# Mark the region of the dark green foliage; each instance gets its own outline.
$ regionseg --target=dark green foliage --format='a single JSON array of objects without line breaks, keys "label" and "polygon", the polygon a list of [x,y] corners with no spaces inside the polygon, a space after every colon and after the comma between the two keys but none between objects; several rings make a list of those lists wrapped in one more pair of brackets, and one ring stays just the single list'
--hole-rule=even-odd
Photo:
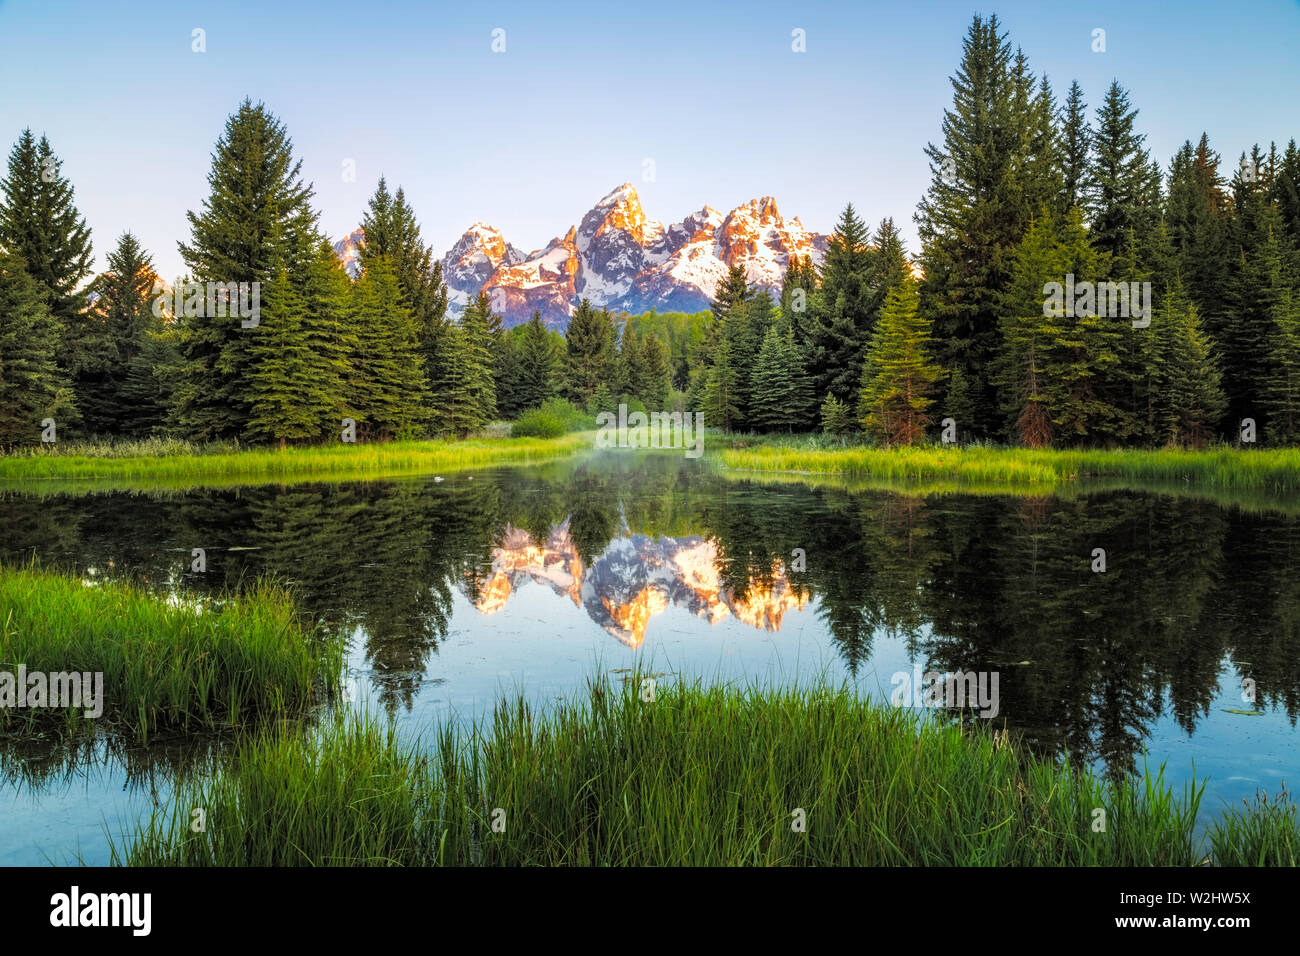
[{"label": "dark green foliage", "polygon": [[57,347],[59,360],[66,370],[72,363],[65,353],[75,349],[74,326],[84,304],[84,297],[76,292],[78,286],[93,270],[90,230],[74,204],[74,189],[61,171],[63,165],[44,136],[36,142],[30,129],[25,129],[10,153],[6,178],[0,181],[0,245],[23,260],[27,271],[42,289],[51,312],[60,325],[61,340]]},{"label": "dark green foliage", "polygon": [[559,355],[553,334],[542,325],[539,312],[535,312],[517,340],[519,369],[517,381],[517,405],[521,408],[537,407],[555,395],[557,389]]},{"label": "dark green foliage", "polygon": [[1118,254],[1133,232],[1144,238],[1152,230],[1159,212],[1159,170],[1143,147],[1145,136],[1135,130],[1136,109],[1131,109],[1128,94],[1117,82],[1113,82],[1096,114],[1097,124],[1093,137],[1087,196],[1087,207],[1090,217],[1092,244],[1101,253]]},{"label": "dark green foliage", "polygon": [[[405,304],[396,275],[385,258],[375,259],[354,286],[350,318],[356,329],[356,341],[351,363],[356,372],[357,388],[349,402],[355,410],[358,433],[381,438],[413,438],[422,430],[426,420],[428,401],[415,323]],[[469,333],[462,333],[467,341],[458,371],[466,401],[456,409],[465,416],[456,422],[466,431],[481,426],[493,414],[482,392],[491,389],[491,374],[485,333],[480,323]]]},{"label": "dark green foliage", "polygon": [[56,363],[56,352],[60,342],[60,324],[50,311],[45,289],[25,271],[21,259],[0,249],[0,445],[32,444],[40,442],[43,419],[55,418],[56,431],[75,419],[75,405],[69,380]]},{"label": "dark green foliage", "polygon": [[[94,301],[79,315],[74,326],[77,345],[73,367],[78,406],[82,413],[84,430],[92,434],[146,436],[163,418],[157,395],[143,385],[151,367],[140,364],[153,336],[162,330],[161,317],[154,315],[154,305],[163,292],[150,258],[130,232],[122,234],[116,248],[108,254],[108,270],[94,281],[89,292]],[[125,393],[127,378],[133,378],[133,396]],[[160,361],[159,355],[150,354],[151,361]],[[146,408],[132,404],[144,400]]]},{"label": "dark green foliage", "polygon": [[858,430],[860,425],[855,421],[852,407],[828,393],[820,409],[820,418],[823,431],[828,434],[837,435],[846,435]]},{"label": "dark green foliage", "polygon": [[1063,184],[1062,200],[1065,207],[1062,212],[1076,206],[1083,206],[1089,187],[1089,157],[1091,149],[1091,130],[1088,122],[1082,90],[1077,81],[1073,81],[1063,109],[1062,124],[1062,162]]},{"label": "dark green foliage", "polygon": [[715,319],[720,320],[736,305],[744,302],[753,296],[753,291],[749,285],[743,266],[730,266],[726,277],[718,283],[710,307]]},{"label": "dark green foliage", "polygon": [[1209,341],[1201,327],[1196,308],[1188,299],[1180,283],[1169,290],[1152,322],[1153,354],[1155,373],[1153,434],[1156,440],[1176,445],[1199,447],[1208,440],[1224,410],[1225,402],[1220,383],[1220,373],[1211,355]]},{"label": "dark green foliage", "polygon": [[930,321],[919,315],[917,283],[909,278],[891,292],[883,310],[864,363],[858,410],[863,429],[887,445],[911,445],[921,440],[931,420],[934,386],[942,377],[942,370],[934,364],[929,354],[931,337]]},{"label": "dark green foliage", "polygon": [[609,391],[617,373],[617,335],[608,311],[595,309],[584,298],[571,317],[565,337],[564,386],[566,395],[579,404],[587,405],[602,385]]},{"label": "dark green foliage", "polygon": [[418,221],[400,186],[394,196],[389,193],[385,179],[381,177],[361,222],[364,239],[359,254],[363,270],[380,257],[388,258],[402,291],[403,302],[410,312],[422,339],[445,317],[448,300],[447,290],[442,277],[440,262],[434,259],[431,248],[423,242]]},{"label": "dark green foliage", "polygon": [[[302,289],[320,239],[316,226],[317,214],[311,207],[312,188],[300,179],[301,162],[293,157],[292,144],[282,124],[262,106],[245,100],[229,120],[214,150],[212,168],[208,176],[209,192],[201,213],[187,213],[193,234],[189,243],[179,243],[180,252],[197,282],[263,283],[282,267],[292,288]],[[253,337],[235,308],[221,316],[201,307],[196,315],[179,316],[182,368],[172,416],[182,432],[191,438],[214,439],[243,436],[253,413],[249,400],[254,367],[249,355]]]},{"label": "dark green foliage", "polygon": [[482,293],[469,302],[458,322],[447,323],[441,332],[436,362],[430,374],[431,387],[435,400],[433,407],[435,432],[462,437],[485,426],[496,417],[497,409],[494,373],[492,314],[488,294]]},{"label": "dark green foliage", "polygon": [[954,93],[953,106],[944,112],[942,145],[926,146],[933,178],[915,216],[922,243],[923,285],[921,291],[921,311],[933,320],[937,358],[948,371],[961,369],[975,414],[971,426],[976,435],[990,434],[998,428],[995,389],[990,373],[999,342],[1000,302],[1009,281],[1014,249],[1027,228],[1030,211],[1024,200],[1025,185],[1018,173],[1031,137],[1022,132],[1016,114],[1017,93],[1023,98],[1029,76],[1012,73],[1010,46],[996,16],[975,17],[964,41],[962,61],[951,81]]},{"label": "dark green foliage", "polygon": [[749,423],[754,428],[765,431],[790,431],[805,427],[809,424],[812,400],[811,386],[805,373],[789,325],[771,327],[764,338],[752,376]]}]

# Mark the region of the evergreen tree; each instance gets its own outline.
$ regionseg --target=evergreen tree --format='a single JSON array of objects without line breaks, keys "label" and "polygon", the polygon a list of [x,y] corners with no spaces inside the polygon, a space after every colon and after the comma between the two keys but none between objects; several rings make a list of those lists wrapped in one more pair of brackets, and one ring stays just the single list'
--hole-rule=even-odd
[{"label": "evergreen tree", "polygon": [[1128,93],[1116,82],[1112,82],[1101,107],[1097,111],[1097,127],[1092,139],[1092,155],[1089,173],[1088,208],[1091,218],[1091,241],[1099,252],[1117,254],[1133,232],[1143,240],[1154,227],[1158,213],[1159,195],[1159,172],[1142,145],[1146,136],[1135,131],[1135,122],[1138,111],[1130,108]]},{"label": "evergreen tree", "polygon": [[763,341],[752,376],[750,405],[748,422],[752,427],[763,431],[792,430],[804,425],[808,417],[811,400],[810,384],[803,370],[793,338],[792,330],[783,323],[769,329]]},{"label": "evergreen tree", "polygon": [[520,345],[519,405],[525,409],[538,406],[555,395],[558,358],[551,336],[541,321],[540,313],[536,311],[525,327]]},{"label": "evergreen tree", "polygon": [[[352,357],[354,392],[348,404],[355,409],[358,431],[379,438],[413,438],[420,432],[425,422],[429,404],[415,323],[406,306],[395,272],[386,259],[374,260],[353,286],[351,318],[356,330],[356,343]],[[489,389],[491,376],[486,343],[475,339],[475,349],[466,351],[465,370],[473,370],[479,385],[485,378]],[[474,403],[477,408],[481,398],[474,392]]]},{"label": "evergreen tree", "polygon": [[1010,277],[1011,256],[1028,226],[1023,184],[1018,173],[1024,158],[1026,137],[1016,113],[1017,80],[1010,67],[1011,49],[996,17],[975,17],[965,39],[961,64],[951,80],[954,92],[953,107],[944,113],[942,146],[928,145],[932,182],[915,215],[922,243],[924,281],[921,290],[921,311],[933,319],[939,362],[950,372],[960,369],[968,386],[975,413],[971,428],[977,434],[987,434],[997,428],[996,395],[989,371],[999,343],[999,304]]},{"label": "evergreen tree", "polygon": [[1275,301],[1273,311],[1273,323],[1269,338],[1269,352],[1270,368],[1261,399],[1268,412],[1270,443],[1295,445],[1300,439],[1300,291],[1292,287],[1284,287]]},{"label": "evergreen tree", "polygon": [[[891,280],[889,272],[901,250],[901,242],[884,255],[873,255],[868,229],[850,203],[846,206],[829,240],[804,347],[809,370],[817,395],[828,391],[845,401],[852,396],[861,374],[862,357],[870,337],[881,298],[876,295],[878,287]],[[889,240],[898,239],[890,224],[881,223],[882,236]],[[873,275],[873,267],[878,265],[879,275]],[[880,284],[873,287],[873,278]]]},{"label": "evergreen tree", "polygon": [[667,346],[655,335],[646,335],[641,340],[639,356],[639,386],[641,390],[635,394],[651,411],[665,409],[670,386],[670,372]]},{"label": "evergreen tree", "polygon": [[86,431],[99,434],[140,433],[158,423],[141,417],[123,393],[126,379],[145,347],[151,333],[161,328],[154,314],[156,274],[151,260],[134,235],[128,232],[120,237],[117,247],[107,256],[108,270],[96,279],[90,290],[93,304],[84,310],[74,325],[77,343],[74,371],[77,401]]},{"label": "evergreen tree", "polygon": [[566,392],[577,404],[585,406],[592,398],[599,386],[605,385],[607,389],[616,375],[615,365],[617,360],[615,329],[607,311],[594,309],[585,298],[571,316],[565,338],[564,376]]},{"label": "evergreen tree", "polygon": [[1026,447],[1047,447],[1053,440],[1052,409],[1049,404],[1047,375],[1051,350],[1063,333],[1064,309],[1044,307],[1044,290],[1048,282],[1064,282],[1065,267],[1058,248],[1055,225],[1049,213],[1034,222],[1018,248],[1010,285],[1004,297],[1005,308],[1002,329],[1003,346],[998,355],[994,376],[999,388],[1000,405],[1011,435]]},{"label": "evergreen tree", "polygon": [[523,404],[521,346],[523,327],[504,332],[494,342],[495,383],[498,413],[507,420],[512,420],[528,407]]},{"label": "evergreen tree", "polygon": [[60,323],[50,310],[47,290],[27,273],[19,257],[0,248],[0,446],[36,443],[40,442],[43,419],[53,418],[58,429],[75,420],[75,403],[70,382],[56,362],[56,351],[60,343]]},{"label": "evergreen tree", "polygon": [[1228,221],[1230,207],[1219,170],[1220,157],[1210,148],[1207,135],[1202,134],[1197,148],[1187,141],[1171,161],[1165,210],[1165,221],[1179,272],[1185,277],[1189,291],[1209,329],[1221,334],[1226,313],[1228,289],[1225,262],[1228,258]]},{"label": "evergreen tree", "polygon": [[138,350],[127,367],[120,393],[122,404],[126,412],[121,427],[122,434],[133,437],[144,437],[165,432],[170,408],[170,398],[174,391],[180,364],[180,357],[174,324],[170,328],[161,317],[151,315]]},{"label": "evergreen tree", "polygon": [[1196,309],[1187,297],[1180,282],[1175,283],[1164,298],[1152,324],[1156,372],[1154,437],[1158,440],[1174,445],[1200,447],[1210,437],[1225,407],[1219,372],[1211,354],[1210,342],[1201,328]]},{"label": "evergreen tree", "polygon": [[445,317],[448,301],[448,294],[442,275],[440,262],[434,258],[431,248],[423,242],[418,221],[400,186],[394,196],[389,193],[385,179],[381,177],[361,222],[361,228],[365,238],[359,253],[362,269],[379,257],[388,259],[396,274],[405,304],[410,311],[422,338]]},{"label": "evergreen tree", "polygon": [[1296,140],[1292,139],[1288,144],[1271,186],[1272,200],[1278,208],[1283,221],[1284,228],[1294,248],[1300,251],[1300,152],[1297,148]]},{"label": "evergreen tree", "polygon": [[[282,265],[293,288],[301,288],[320,239],[316,226],[317,214],[311,207],[312,187],[301,180],[301,161],[293,159],[292,144],[282,124],[262,106],[246,100],[228,120],[215,148],[208,180],[210,190],[200,213],[188,212],[192,239],[178,246],[197,283],[262,283]],[[242,435],[251,414],[247,398],[254,367],[248,356],[253,337],[232,303],[224,317],[201,306],[194,315],[179,316],[182,369],[173,414],[182,432],[194,438],[215,439]]]},{"label": "evergreen tree", "polygon": [[45,136],[36,142],[30,129],[24,130],[10,153],[6,177],[0,181],[0,245],[23,260],[25,271],[42,287],[44,296],[60,328],[59,359],[65,370],[73,364],[64,353],[72,344],[67,341],[85,302],[76,291],[79,284],[92,273],[92,253],[90,231],[74,203],[74,188],[61,171],[62,165]]},{"label": "evergreen tree", "polygon": [[[1045,396],[1051,412],[1054,432],[1059,439],[1073,443],[1098,443],[1121,431],[1122,411],[1107,401],[1108,387],[1119,361],[1120,337],[1131,333],[1130,319],[1099,314],[1095,299],[1090,305],[1086,300],[1067,303],[1075,314],[1063,316],[1059,332],[1051,345],[1045,370]],[[1061,230],[1058,248],[1063,275],[1073,275],[1076,287],[1087,280],[1095,283],[1104,278],[1106,260],[1092,248],[1078,209],[1071,212]]]},{"label": "evergreen tree", "polygon": [[820,409],[820,417],[823,433],[835,435],[844,435],[852,433],[858,429],[858,425],[854,420],[852,408],[846,403],[842,402],[832,394],[828,393]]},{"label": "evergreen tree", "polygon": [[1062,120],[1063,184],[1064,214],[1070,208],[1084,205],[1089,191],[1089,159],[1091,151],[1091,132],[1086,113],[1087,106],[1083,98],[1082,90],[1077,81],[1073,81],[1064,107]]},{"label": "evergreen tree", "polygon": [[344,418],[359,419],[353,400],[365,390],[351,359],[359,349],[358,332],[352,312],[352,282],[329,242],[322,237],[307,268],[306,281],[300,301],[303,312],[300,322],[300,335],[306,347],[313,380],[318,383],[328,400],[323,403],[313,403],[317,414],[316,435],[327,441],[337,440]]},{"label": "evergreen tree", "polygon": [[730,266],[726,277],[719,281],[710,308],[716,320],[720,320],[734,305],[748,301],[754,295],[754,290],[749,286],[744,268],[739,266]]},{"label": "evergreen tree", "polygon": [[706,374],[700,406],[708,426],[730,431],[742,421],[742,413],[736,397],[740,382],[740,373],[734,361],[731,346],[724,333],[719,339],[713,353],[713,362]]},{"label": "evergreen tree", "polygon": [[487,425],[497,414],[491,345],[492,333],[489,326],[491,314],[490,303],[486,294],[482,293],[469,302],[458,323],[448,323],[442,331],[439,351],[431,379],[436,402],[434,406],[434,428],[439,433],[462,437]]},{"label": "evergreen tree", "polygon": [[934,387],[942,376],[942,371],[930,358],[931,323],[920,315],[917,283],[909,278],[892,292],[883,310],[864,364],[858,410],[864,430],[887,445],[911,445],[922,439],[931,420],[929,413]]},{"label": "evergreen tree", "polygon": [[1282,226],[1278,209],[1267,202],[1264,190],[1238,182],[1240,210],[1235,221],[1233,268],[1228,285],[1226,310],[1218,333],[1211,333],[1222,349],[1225,388],[1229,403],[1229,415],[1234,425],[1244,418],[1254,418],[1265,431],[1271,402],[1264,400],[1270,382],[1274,380],[1275,331],[1296,288],[1294,263],[1288,246],[1280,237]]},{"label": "evergreen tree", "polygon": [[[250,412],[245,434],[249,440],[275,442],[283,449],[287,442],[302,442],[319,437],[322,423],[331,405],[331,394],[316,373],[314,358],[302,326],[306,308],[290,283],[285,268],[275,271],[265,287],[259,325],[252,330],[249,357],[253,364],[248,380],[249,391],[247,396]],[[383,397],[371,393],[378,403]],[[389,383],[380,381],[381,388]]]}]

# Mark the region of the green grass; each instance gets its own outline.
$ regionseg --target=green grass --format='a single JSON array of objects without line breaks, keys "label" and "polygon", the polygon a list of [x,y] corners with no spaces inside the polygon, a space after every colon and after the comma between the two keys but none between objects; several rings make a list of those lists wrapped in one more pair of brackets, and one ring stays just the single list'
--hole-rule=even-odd
[{"label": "green grass", "polygon": [[857,446],[838,448],[800,447],[789,444],[764,443],[745,447],[722,448],[720,460],[727,468],[746,471],[858,476],[894,482],[967,483],[990,486],[1025,486],[1040,490],[1090,479],[1115,479],[1137,483],[1150,482],[1176,483],[1210,489],[1280,492],[1300,490],[1300,449],[1245,449],[1221,447],[1201,451],[1161,450],[1035,450],[978,446],[958,447],[922,446],[889,449]]},{"label": "green grass", "polygon": [[46,480],[84,479],[125,483],[152,482],[198,484],[235,479],[248,483],[338,477],[364,479],[455,470],[499,463],[550,460],[571,455],[592,446],[591,435],[573,434],[554,439],[520,439],[506,438],[334,445],[283,449],[241,449],[234,446],[193,446],[183,442],[153,441],[29,449],[0,457],[0,482],[18,482],[28,486]]},{"label": "green grass", "polygon": [[86,719],[81,708],[68,710],[0,708],[0,730],[22,737],[52,731],[66,735],[90,729],[90,725],[120,731],[143,743],[159,731],[221,731],[245,726],[268,715],[299,712],[337,687],[342,666],[343,648],[305,625],[288,590],[262,581],[245,595],[201,604],[171,603],[124,583],[102,582],[89,586],[75,578],[31,568],[0,568],[0,669],[14,673],[21,663],[29,672],[103,672],[103,713],[98,719]]},{"label": "green grass", "polygon": [[[939,724],[828,689],[736,691],[698,685],[660,688],[655,702],[642,702],[635,678],[618,689],[602,679],[582,699],[539,715],[519,698],[501,702],[489,724],[463,731],[444,724],[429,749],[401,742],[371,717],[338,714],[317,734],[265,732],[210,774],[181,787],[171,803],[112,842],[112,862],[139,865],[469,864],[474,865],[1201,865],[1208,854],[1193,836],[1204,785],[1175,796],[1157,773],[1133,783],[1105,784],[1087,772],[1057,767],[1029,757],[987,728]],[[1233,831],[1257,833],[1242,845],[1282,847],[1290,839],[1285,820],[1248,810]],[[207,832],[190,831],[190,807],[207,807]],[[1106,809],[1106,832],[1092,832],[1095,808]],[[1287,862],[1281,854],[1259,853],[1252,863]],[[806,829],[791,829],[801,809]]]}]

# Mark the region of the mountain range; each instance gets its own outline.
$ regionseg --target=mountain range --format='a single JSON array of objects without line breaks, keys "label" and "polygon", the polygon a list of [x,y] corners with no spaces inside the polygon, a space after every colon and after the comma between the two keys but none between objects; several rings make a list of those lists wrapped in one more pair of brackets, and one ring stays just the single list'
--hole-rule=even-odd
[{"label": "mountain range", "polygon": [[[472,297],[485,290],[507,327],[523,323],[537,310],[546,324],[563,330],[574,308],[585,298],[598,307],[638,314],[647,310],[695,312],[707,308],[717,285],[731,266],[742,266],[751,285],[778,292],[791,255],[808,256],[820,263],[829,237],[805,230],[797,217],[784,219],[771,196],[749,201],[724,214],[706,205],[669,226],[645,217],[636,188],[626,182],[599,200],[579,221],[541,248],[527,253],[507,241],[498,229],[479,221],[470,226],[440,261],[452,311],[459,312]],[[359,271],[358,251],[365,235],[360,228],[335,244],[335,251],[353,276]]]}]

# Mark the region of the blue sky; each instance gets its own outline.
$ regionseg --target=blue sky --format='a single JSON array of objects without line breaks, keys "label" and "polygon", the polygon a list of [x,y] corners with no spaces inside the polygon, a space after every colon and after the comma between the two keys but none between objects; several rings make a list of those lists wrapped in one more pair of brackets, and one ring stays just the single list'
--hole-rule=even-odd
[{"label": "blue sky", "polygon": [[[1241,2],[933,3],[565,3],[227,2],[220,3],[0,0],[0,143],[6,153],[23,126],[49,135],[93,230],[97,264],[125,228],[139,234],[165,277],[182,271],[175,243],[188,235],[185,212],[201,205],[212,146],[226,118],[245,95],[264,102],[286,122],[332,239],[353,229],[380,173],[404,187],[438,256],[476,219],[494,224],[517,246],[531,251],[576,222],[597,199],[625,180],[636,184],[648,215],[668,223],[707,203],[725,211],[753,197],[774,195],[783,214],[799,216],[807,228],[828,232],[846,200],[872,222],[893,215],[916,252],[912,213],[929,180],[923,146],[937,139],[964,33],[974,12],[998,14],[1037,72],[1047,71],[1060,97],[1076,77],[1093,107],[1113,77],[1128,87],[1152,152],[1164,165],[1182,141],[1208,130],[1213,146],[1232,160],[1251,143],[1300,137],[1300,4],[1295,0],[1245,0]],[[191,52],[193,28],[206,30],[206,53]],[[1106,29],[1106,52],[1092,52],[1093,28]],[[491,52],[493,29],[505,29],[505,53]],[[795,28],[806,31],[806,53],[790,49]],[[343,182],[343,160],[356,160],[357,182]],[[644,160],[654,160],[654,182],[643,179]]]}]

